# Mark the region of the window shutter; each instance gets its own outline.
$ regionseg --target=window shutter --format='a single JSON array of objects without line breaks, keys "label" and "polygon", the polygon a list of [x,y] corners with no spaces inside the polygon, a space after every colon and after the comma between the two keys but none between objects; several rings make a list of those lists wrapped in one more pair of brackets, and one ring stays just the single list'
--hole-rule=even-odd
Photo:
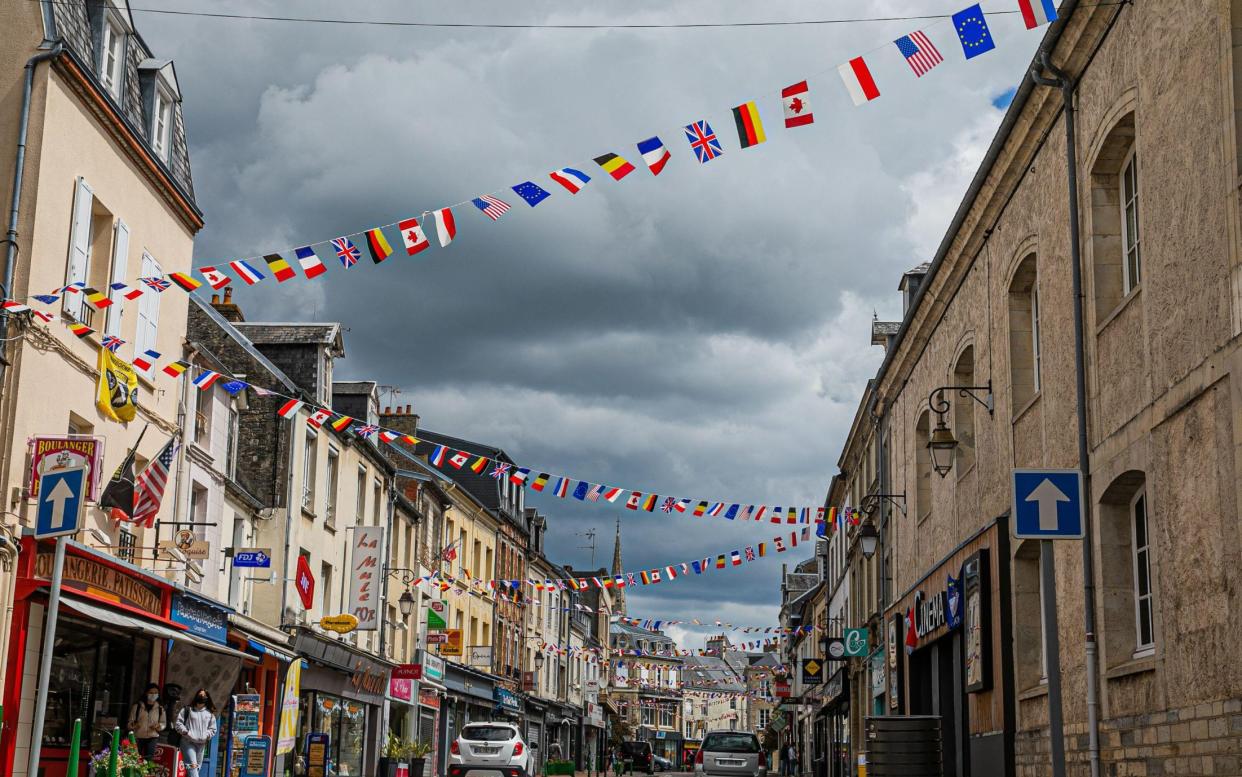
[{"label": "window shutter", "polygon": [[[85,283],[89,271],[93,198],[93,191],[83,178],[78,178],[75,193],[71,224],[70,247],[66,279],[66,284],[78,282]],[[83,319],[83,296],[79,294],[65,294],[63,297],[65,310],[78,320]]]},{"label": "window shutter", "polygon": [[[134,354],[141,354],[147,350],[156,348],[160,297],[159,293],[149,292],[139,298],[138,311],[138,319],[135,337]],[[142,258],[141,277],[151,277],[163,275],[161,266],[148,254],[144,253]]]},{"label": "window shutter", "polygon": [[[128,227],[122,220],[118,219],[114,228],[113,252],[111,274],[109,283],[122,283],[126,282],[129,235]],[[117,291],[109,289],[109,298],[115,303],[107,309],[105,332],[119,337],[121,332],[123,296]]]}]

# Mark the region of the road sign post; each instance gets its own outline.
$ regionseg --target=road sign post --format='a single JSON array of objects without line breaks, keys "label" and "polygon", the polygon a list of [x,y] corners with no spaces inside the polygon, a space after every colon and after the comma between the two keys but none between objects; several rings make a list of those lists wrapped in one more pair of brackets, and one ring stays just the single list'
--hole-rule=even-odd
[{"label": "road sign post", "polygon": [[1054,539],[1083,539],[1085,535],[1085,507],[1081,470],[1014,469],[1012,475],[1012,533],[1016,539],[1039,539],[1041,587],[1044,596],[1043,625],[1048,693],[1051,761],[1053,777],[1064,777],[1066,768],[1064,742],[1064,733],[1054,549]]},{"label": "road sign post", "polygon": [[[34,716],[32,721],[28,768],[27,773],[31,775],[39,774],[39,765],[47,705],[50,676],[55,640],[55,635],[63,576],[64,562],[68,537],[62,534],[56,541],[48,606],[45,620]],[[50,494],[52,489],[44,493]]]}]

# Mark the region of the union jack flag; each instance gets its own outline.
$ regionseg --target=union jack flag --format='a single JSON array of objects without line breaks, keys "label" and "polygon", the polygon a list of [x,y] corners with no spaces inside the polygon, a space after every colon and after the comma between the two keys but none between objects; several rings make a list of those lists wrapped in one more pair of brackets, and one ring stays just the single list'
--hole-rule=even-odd
[{"label": "union jack flag", "polygon": [[674,509],[678,501],[673,497],[667,497],[661,505],[661,510],[666,513],[671,513]]},{"label": "union jack flag", "polygon": [[359,250],[348,237],[339,237],[331,240],[331,242],[343,266],[347,268],[354,266],[359,260],[361,255]]},{"label": "union jack flag", "polygon": [[380,427],[370,424],[355,427],[354,432],[361,438],[368,439],[374,436],[378,431]]},{"label": "union jack flag", "polygon": [[125,344],[125,341],[113,335],[105,335],[101,340],[101,345],[113,353],[119,351],[120,347]]},{"label": "union jack flag", "polygon": [[719,141],[707,121],[699,121],[686,126],[685,130],[686,136],[700,163],[705,163],[723,154],[723,150]]},{"label": "union jack flag", "polygon": [[511,464],[498,462],[493,470],[492,469],[491,476],[495,479],[500,480],[504,478],[511,468]]},{"label": "union jack flag", "polygon": [[149,288],[158,293],[161,293],[171,287],[171,282],[162,277],[142,277],[138,279]]},{"label": "union jack flag", "polygon": [[755,552],[753,547],[747,546],[745,549],[745,557],[746,561],[755,561],[756,559]]}]

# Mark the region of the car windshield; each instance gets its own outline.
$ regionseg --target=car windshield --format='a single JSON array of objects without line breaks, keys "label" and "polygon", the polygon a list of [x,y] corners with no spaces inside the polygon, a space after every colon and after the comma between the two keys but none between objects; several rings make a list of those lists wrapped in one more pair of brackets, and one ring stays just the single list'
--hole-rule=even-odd
[{"label": "car windshield", "polygon": [[462,729],[461,737],[467,740],[474,741],[497,742],[509,741],[515,737],[515,731],[507,726],[487,725],[468,725]]},{"label": "car windshield", "polygon": [[709,734],[705,739],[702,745],[704,751],[740,753],[759,753],[759,744],[757,738],[753,735],[741,733],[735,734],[721,733],[719,734]]}]

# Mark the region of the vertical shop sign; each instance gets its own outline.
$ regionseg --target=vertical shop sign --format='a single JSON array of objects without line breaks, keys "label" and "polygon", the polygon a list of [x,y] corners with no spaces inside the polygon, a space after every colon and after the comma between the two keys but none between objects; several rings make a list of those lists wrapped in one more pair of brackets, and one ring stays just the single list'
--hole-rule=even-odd
[{"label": "vertical shop sign", "polygon": [[965,651],[965,690],[972,693],[985,690],[990,686],[991,670],[991,659],[989,583],[990,579],[987,549],[980,549],[963,563],[961,579],[964,602],[962,617]]},{"label": "vertical shop sign", "polygon": [[347,612],[357,618],[359,631],[375,631],[378,627],[378,607],[382,570],[381,555],[383,547],[384,528],[379,526],[359,526],[354,529],[349,602]]},{"label": "vertical shop sign", "polygon": [[296,731],[299,713],[300,684],[302,661],[298,659],[291,662],[286,674],[276,753],[279,754],[291,753],[296,743]]}]

